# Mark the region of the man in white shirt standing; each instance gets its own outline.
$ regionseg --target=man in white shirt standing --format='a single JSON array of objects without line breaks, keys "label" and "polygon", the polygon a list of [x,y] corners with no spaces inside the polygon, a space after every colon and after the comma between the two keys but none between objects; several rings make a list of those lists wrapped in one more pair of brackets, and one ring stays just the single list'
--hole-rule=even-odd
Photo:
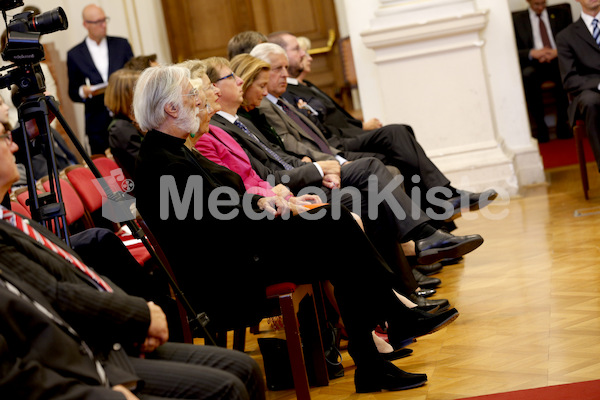
[{"label": "man in white shirt standing", "polygon": [[532,120],[537,129],[537,138],[539,142],[547,142],[549,138],[548,128],[544,119],[544,106],[542,94],[542,83],[549,81],[554,83],[553,93],[556,103],[557,115],[556,128],[557,138],[567,138],[572,136],[567,117],[568,99],[562,86],[557,57],[557,52],[555,40],[556,35],[573,21],[569,8],[557,7],[546,8],[546,0],[527,0],[529,8],[523,11],[514,13],[513,18],[515,34],[518,49],[527,104]]},{"label": "man in white shirt standing", "polygon": [[568,111],[571,123],[580,118],[584,120],[590,144],[600,172],[600,28],[598,20],[600,19],[600,0],[577,0],[581,5],[582,9],[581,18],[564,29],[557,37],[558,57],[564,88],[572,98]]},{"label": "man in white shirt standing", "polygon": [[134,56],[129,42],[124,38],[106,36],[106,30],[109,19],[101,8],[94,4],[89,4],[83,10],[82,14],[84,27],[88,30],[88,35],[84,41],[71,49],[67,54],[67,62],[69,82],[69,95],[72,101],[85,103],[85,130],[88,137],[92,154],[103,154],[108,147],[108,136],[107,129],[111,119],[108,111],[104,104],[104,90],[108,82],[108,78],[111,73],[123,67],[126,62]]}]

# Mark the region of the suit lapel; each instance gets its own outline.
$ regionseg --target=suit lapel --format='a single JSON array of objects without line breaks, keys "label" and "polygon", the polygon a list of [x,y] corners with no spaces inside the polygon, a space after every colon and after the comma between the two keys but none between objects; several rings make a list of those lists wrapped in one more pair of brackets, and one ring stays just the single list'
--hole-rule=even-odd
[{"label": "suit lapel", "polygon": [[88,77],[92,84],[102,83],[102,78],[94,63],[86,43],[83,41],[81,48],[81,53],[80,55],[82,64],[84,64],[83,71],[90,71],[94,74]]},{"label": "suit lapel", "polygon": [[586,25],[584,21],[580,18],[581,19],[577,20],[573,28],[575,34],[579,36],[584,42],[588,44],[598,52],[600,49],[598,45],[593,38]]}]

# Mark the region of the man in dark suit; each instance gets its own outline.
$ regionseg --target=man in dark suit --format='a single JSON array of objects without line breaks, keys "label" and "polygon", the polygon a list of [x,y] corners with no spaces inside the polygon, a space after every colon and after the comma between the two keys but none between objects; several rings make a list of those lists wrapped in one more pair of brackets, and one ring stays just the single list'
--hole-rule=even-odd
[{"label": "man in dark suit", "polygon": [[576,0],[581,4],[582,10],[581,18],[564,29],[557,37],[558,57],[564,87],[572,99],[568,110],[570,123],[574,124],[576,119],[581,118],[585,121],[586,131],[600,172],[600,55],[598,22],[600,10],[600,2],[589,0]]},{"label": "man in dark suit", "polygon": [[104,104],[104,91],[111,73],[123,67],[127,61],[134,56],[130,45],[125,38],[106,36],[106,27],[109,19],[101,8],[92,3],[84,8],[82,15],[84,20],[83,25],[88,31],[88,37],[81,43],[72,48],[67,54],[67,63],[69,83],[69,95],[72,101],[85,103],[85,128],[89,141],[92,154],[103,154],[108,147],[108,136],[107,129],[111,119],[108,111]]},{"label": "man in dark suit", "polygon": [[539,142],[547,142],[549,138],[548,128],[544,119],[544,107],[542,93],[542,84],[547,81],[555,83],[552,92],[555,99],[557,112],[556,131],[558,138],[567,138],[572,136],[567,117],[568,100],[561,81],[557,57],[557,52],[555,40],[557,34],[573,21],[570,11],[570,7],[546,7],[546,0],[527,0],[529,4],[529,9],[513,13],[514,30],[518,49],[523,81],[527,104],[530,114],[537,128],[537,138]]},{"label": "man in dark suit", "polygon": [[[110,280],[97,274],[80,260],[78,256],[59,239],[41,226],[0,206],[0,270],[3,277],[17,285],[22,282],[39,292],[45,302],[74,330],[69,332],[77,341],[87,343],[91,353],[83,348],[85,356],[102,361],[109,386],[123,385],[140,395],[157,396],[163,398],[211,398],[264,399],[263,379],[258,366],[251,358],[240,352],[215,347],[166,342],[169,336],[165,315],[159,306],[140,297],[130,296]],[[8,134],[1,134],[0,139],[0,197],[4,198],[12,184],[19,177],[13,155],[19,149]],[[82,355],[62,353],[63,348],[51,348],[55,353],[38,355],[55,361],[45,367],[56,366],[59,373],[68,370],[67,375],[73,375],[76,361],[71,359]],[[29,391],[41,390],[47,395],[46,387],[60,381],[59,377],[48,375],[40,378]],[[79,375],[87,384],[97,386],[102,376],[90,376],[89,363],[86,371],[83,365]],[[9,382],[9,387],[0,386],[0,395],[5,388],[11,395],[1,398],[26,398],[13,393]],[[51,349],[38,342],[32,344],[38,349]],[[0,355],[10,358],[0,342]],[[20,356],[27,355],[28,349],[20,348]],[[8,376],[0,373],[0,382]],[[129,393],[128,400],[138,398]],[[66,398],[57,393],[55,398]],[[27,360],[37,356],[32,353]],[[15,323],[27,323],[17,319]],[[72,349],[72,344],[63,351]],[[5,368],[4,359],[1,368]]]}]

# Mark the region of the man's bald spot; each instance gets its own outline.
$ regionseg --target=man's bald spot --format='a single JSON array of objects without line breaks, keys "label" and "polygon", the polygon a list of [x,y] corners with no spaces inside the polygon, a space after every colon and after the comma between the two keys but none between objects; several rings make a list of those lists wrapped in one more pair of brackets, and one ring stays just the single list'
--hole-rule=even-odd
[{"label": "man's bald spot", "polygon": [[93,15],[98,13],[99,12],[104,13],[102,8],[95,4],[90,4],[85,7],[84,8],[82,12],[82,17],[84,21],[92,20],[91,19],[89,14]]}]

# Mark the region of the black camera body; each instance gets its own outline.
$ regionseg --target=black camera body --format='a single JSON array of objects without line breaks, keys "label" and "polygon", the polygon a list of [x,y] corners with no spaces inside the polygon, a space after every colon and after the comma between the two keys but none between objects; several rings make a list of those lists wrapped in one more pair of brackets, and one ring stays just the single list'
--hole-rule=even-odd
[{"label": "black camera body", "polygon": [[[40,42],[40,35],[66,29],[68,25],[66,14],[60,6],[50,11],[34,16],[32,11],[16,14],[7,25],[7,42],[2,54],[2,58],[14,64],[5,68],[13,68],[0,78],[0,88],[10,87],[12,84],[16,85],[25,97],[34,94],[42,94],[45,90],[45,79],[38,62],[43,60],[45,55],[43,46]],[[0,0],[0,7],[6,22],[6,10],[23,5],[23,1],[9,0]]]}]

